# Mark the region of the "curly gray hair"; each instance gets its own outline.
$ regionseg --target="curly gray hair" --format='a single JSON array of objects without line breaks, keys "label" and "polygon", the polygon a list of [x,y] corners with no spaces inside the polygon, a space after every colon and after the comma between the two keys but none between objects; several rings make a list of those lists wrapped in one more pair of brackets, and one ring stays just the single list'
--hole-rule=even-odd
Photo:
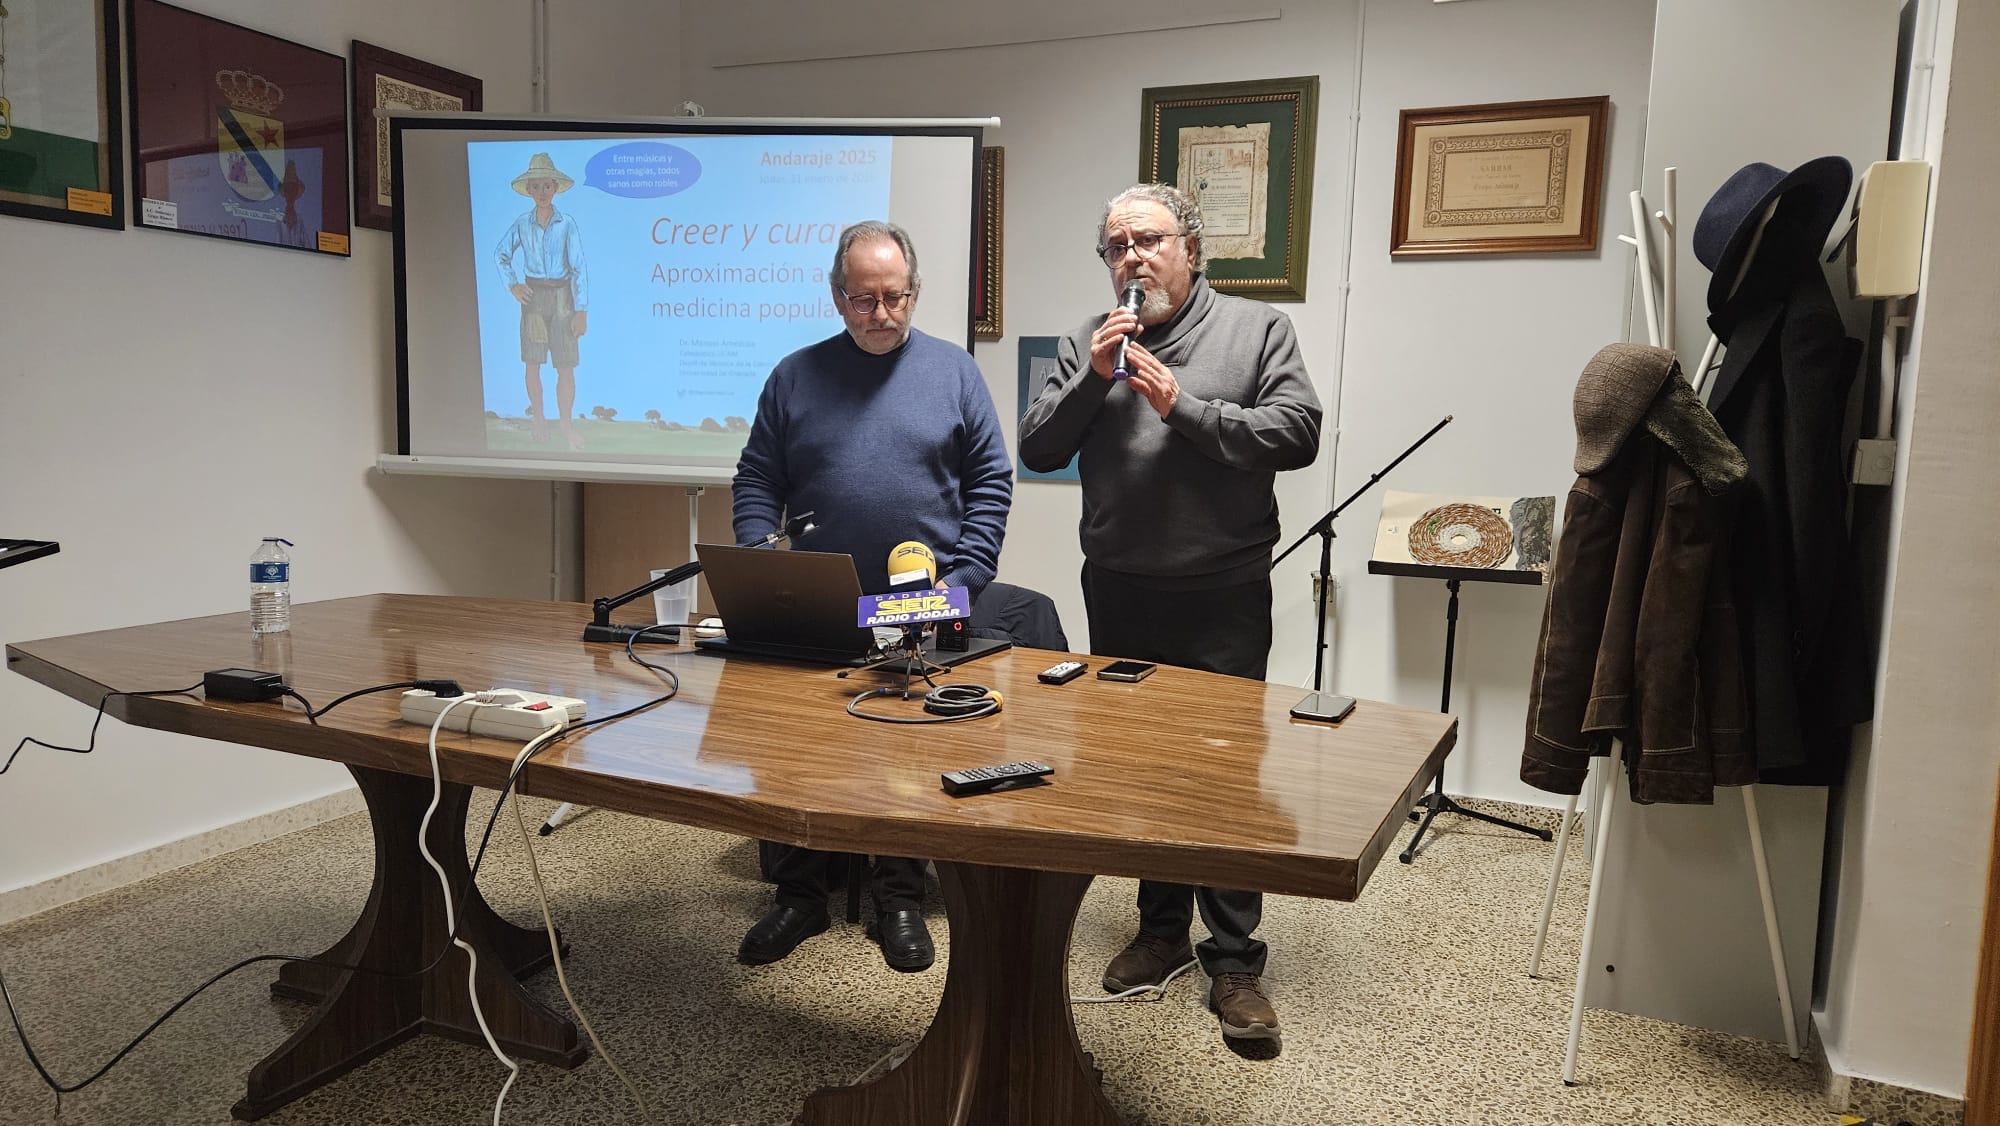
[{"label": "curly gray hair", "polygon": [[1178,231],[1188,241],[1188,252],[1194,271],[1201,272],[1205,267],[1205,256],[1201,236],[1204,225],[1198,202],[1189,194],[1173,186],[1161,183],[1141,183],[1125,189],[1106,202],[1097,229],[1097,237],[1100,254],[1105,240],[1105,231],[1112,212],[1121,204],[1134,200],[1156,203],[1166,208],[1174,218]]}]

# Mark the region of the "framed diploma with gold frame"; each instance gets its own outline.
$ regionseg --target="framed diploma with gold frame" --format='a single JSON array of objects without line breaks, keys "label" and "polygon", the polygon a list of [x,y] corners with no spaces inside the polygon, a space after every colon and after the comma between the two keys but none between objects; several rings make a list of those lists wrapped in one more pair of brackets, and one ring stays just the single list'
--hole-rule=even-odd
[{"label": "framed diploma with gold frame", "polygon": [[1317,75],[1233,83],[1146,88],[1142,95],[1140,181],[1173,184],[1195,196],[1202,209],[1206,277],[1217,291],[1272,301],[1305,300],[1318,88]]},{"label": "framed diploma with gold frame", "polygon": [[980,205],[977,213],[973,290],[974,340],[979,341],[998,341],[1003,335],[1002,305],[1003,273],[1003,203],[1004,151],[1003,147],[990,146],[981,148],[979,172]]},{"label": "framed diploma with gold frame", "polygon": [[1592,251],[1598,248],[1609,97],[1596,97],[1403,110],[1400,119],[1390,252],[1396,256],[1452,254]]},{"label": "framed diploma with gold frame", "polygon": [[124,228],[118,46],[119,0],[5,0],[0,3],[0,214],[55,220],[114,229]]}]

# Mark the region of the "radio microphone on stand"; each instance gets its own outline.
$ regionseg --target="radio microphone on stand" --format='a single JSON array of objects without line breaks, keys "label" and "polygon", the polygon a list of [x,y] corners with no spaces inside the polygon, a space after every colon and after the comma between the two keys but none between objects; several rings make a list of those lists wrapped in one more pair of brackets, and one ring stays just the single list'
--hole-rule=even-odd
[{"label": "radio microphone on stand", "polygon": [[[1120,308],[1130,310],[1136,315],[1144,301],[1145,287],[1143,280],[1134,277],[1124,288],[1120,301]],[[1116,380],[1127,380],[1131,373],[1127,363],[1127,349],[1135,334],[1127,334],[1120,340],[1114,362],[1112,377]]]},{"label": "radio microphone on stand", "polygon": [[914,584],[926,588],[936,585],[936,558],[930,547],[918,541],[904,541],[893,548],[888,557],[886,566],[890,587],[895,589]]}]

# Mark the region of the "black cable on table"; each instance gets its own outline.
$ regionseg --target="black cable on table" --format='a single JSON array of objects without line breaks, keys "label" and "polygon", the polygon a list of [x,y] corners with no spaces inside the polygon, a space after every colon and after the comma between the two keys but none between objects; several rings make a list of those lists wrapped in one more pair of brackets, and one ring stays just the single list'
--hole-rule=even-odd
[{"label": "black cable on table", "polygon": [[859,718],[881,722],[905,724],[925,724],[955,722],[980,718],[998,713],[1002,707],[1003,699],[1000,693],[983,685],[967,683],[936,686],[926,675],[925,680],[934,686],[922,699],[926,716],[915,717],[882,715],[858,710],[864,701],[874,698],[903,695],[905,690],[892,686],[873,689],[855,696],[847,705],[848,713]]}]

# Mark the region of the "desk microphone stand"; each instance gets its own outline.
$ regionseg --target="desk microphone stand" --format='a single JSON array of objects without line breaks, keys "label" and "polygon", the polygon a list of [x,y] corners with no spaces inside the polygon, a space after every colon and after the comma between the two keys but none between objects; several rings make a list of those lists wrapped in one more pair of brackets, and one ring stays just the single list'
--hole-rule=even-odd
[{"label": "desk microphone stand", "polygon": [[1321,554],[1316,600],[1317,627],[1312,695],[1305,698],[1301,706],[1309,710],[1318,710],[1323,684],[1323,664],[1327,647],[1326,634],[1329,589],[1331,581],[1331,551],[1334,538],[1333,523],[1343,511],[1387,474],[1452,421],[1453,416],[1447,415],[1335,508],[1327,512],[1309,529],[1274,559],[1272,565],[1273,569],[1312,536],[1321,536]]},{"label": "desk microphone stand", "polygon": [[[643,641],[665,642],[678,640],[678,628],[670,629],[663,625],[646,625],[611,623],[608,617],[613,610],[647,594],[692,578],[701,572],[702,565],[697,558],[670,570],[660,577],[618,595],[598,598],[592,602],[593,616],[581,638],[587,642],[624,642],[636,635]],[[817,528],[812,522],[813,512],[806,512],[788,519],[781,528],[757,540],[739,546],[764,547],[808,534]]]},{"label": "desk microphone stand", "polygon": [[928,680],[934,674],[948,672],[950,667],[932,662],[925,653],[923,645],[924,626],[920,625],[903,626],[900,642],[866,663],[851,669],[843,669],[837,674],[837,678],[845,678],[852,674],[901,664],[904,677],[902,697],[908,700],[911,678],[921,676]]}]

